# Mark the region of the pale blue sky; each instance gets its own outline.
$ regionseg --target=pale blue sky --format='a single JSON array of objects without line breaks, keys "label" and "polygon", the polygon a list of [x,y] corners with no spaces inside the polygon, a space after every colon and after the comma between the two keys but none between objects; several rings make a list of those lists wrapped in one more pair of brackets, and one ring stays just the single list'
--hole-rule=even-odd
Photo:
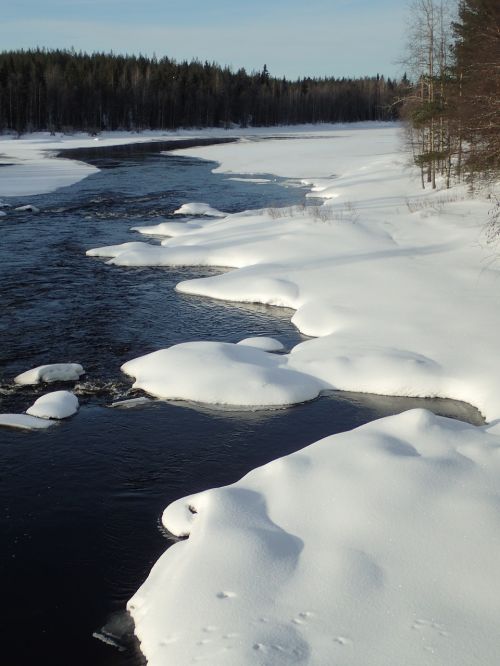
[{"label": "pale blue sky", "polygon": [[403,49],[406,2],[399,0],[257,0],[242,2],[223,0],[186,0],[174,2],[167,0],[0,0],[0,49],[33,48],[37,46],[106,52],[165,55],[178,60],[197,58],[248,70],[260,70],[265,62],[272,75],[293,78],[308,76],[359,76],[379,73],[394,76],[401,73],[397,61]]}]

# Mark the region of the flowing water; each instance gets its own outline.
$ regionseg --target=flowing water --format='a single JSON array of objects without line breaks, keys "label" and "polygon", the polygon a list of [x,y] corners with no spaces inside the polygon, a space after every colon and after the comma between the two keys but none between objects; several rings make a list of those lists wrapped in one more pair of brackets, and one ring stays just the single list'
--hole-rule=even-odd
[{"label": "flowing water", "polygon": [[236,481],[249,470],[332,433],[346,430],[381,416],[415,407],[425,407],[444,414],[478,423],[479,415],[467,406],[449,401],[396,399],[333,393],[316,401],[286,409],[265,411],[209,409],[187,404],[154,401],[129,409],[110,408],[111,401],[137,395],[119,369],[124,360],[186,340],[211,339],[234,342],[251,335],[275,335],[288,347],[303,339],[290,323],[290,313],[276,308],[222,303],[175,293],[174,285],[182,279],[212,274],[210,269],[119,268],[85,256],[86,248],[142,239],[128,228],[169,219],[173,210],[187,201],[204,201],[225,211],[301,203],[306,192],[295,184],[273,178],[263,185],[212,174],[213,163],[158,153],[159,145],[78,155],[98,165],[102,171],[77,184],[51,194],[9,201],[15,205],[31,203],[42,209],[39,214],[11,211],[1,222],[0,262],[1,336],[0,412],[23,411],[47,388],[15,388],[11,379],[18,373],[45,362],[81,362],[88,374],[75,386],[82,406],[78,415],[43,432],[0,431],[0,497],[2,532],[1,568],[4,597],[4,628],[3,662],[8,666],[123,666],[143,663],[124,609],[127,599],[136,591],[161,553],[171,544],[158,522],[165,505],[187,494]]}]

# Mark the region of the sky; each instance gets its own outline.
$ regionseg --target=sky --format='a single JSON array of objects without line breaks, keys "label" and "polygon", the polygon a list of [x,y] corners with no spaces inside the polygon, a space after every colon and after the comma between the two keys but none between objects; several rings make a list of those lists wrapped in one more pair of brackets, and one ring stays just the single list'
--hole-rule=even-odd
[{"label": "sky", "polygon": [[194,58],[259,72],[265,63],[272,76],[294,79],[306,76],[367,76],[377,74],[394,77],[402,73],[398,63],[404,48],[406,5],[404,0],[250,0],[243,2],[223,0],[33,0],[0,0],[0,50],[41,47],[52,48],[72,48],[88,52],[98,51],[163,56],[178,60],[190,60]]}]

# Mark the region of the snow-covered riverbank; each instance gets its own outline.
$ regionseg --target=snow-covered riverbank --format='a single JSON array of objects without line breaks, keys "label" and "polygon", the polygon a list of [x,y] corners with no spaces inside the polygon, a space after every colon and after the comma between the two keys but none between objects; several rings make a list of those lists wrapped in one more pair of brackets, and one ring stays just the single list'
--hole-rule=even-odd
[{"label": "snow-covered riverbank", "polygon": [[[97,171],[95,167],[77,160],[58,158],[57,154],[64,150],[101,147],[122,146],[137,143],[235,138],[253,139],[258,137],[275,136],[296,136],[321,134],[326,129],[340,126],[314,125],[288,127],[233,129],[229,130],[212,128],[202,129],[183,129],[175,131],[142,131],[136,133],[123,131],[103,132],[95,137],[83,132],[76,132],[72,134],[41,132],[17,136],[5,134],[0,136],[0,197],[25,196],[50,192],[58,188],[70,185]],[[365,123],[367,127],[375,123]]]},{"label": "snow-covered riverbank", "polygon": [[214,343],[185,344],[133,362],[125,367],[152,394],[211,402],[263,405],[307,400],[327,388],[403,395],[452,397],[477,405],[493,424],[477,429],[418,410],[379,421],[346,434],[334,436],[251,473],[236,485],[181,500],[166,509],[162,522],[172,533],[190,538],[168,549],[129,605],[144,654],[153,666],[199,660],[214,664],[397,664],[495,665],[500,645],[496,624],[500,606],[496,591],[500,584],[496,560],[500,544],[498,478],[500,470],[500,360],[496,351],[500,316],[498,288],[499,267],[484,231],[491,205],[486,198],[470,199],[464,189],[422,193],[417,174],[402,151],[400,131],[393,127],[358,130],[354,127],[309,137],[192,149],[185,153],[220,161],[219,171],[236,174],[272,173],[306,180],[319,200],[315,209],[268,210],[226,217],[166,239],[161,249],[143,245],[106,250],[114,263],[123,266],[201,264],[237,268],[216,277],[180,283],[180,291],[223,299],[284,305],[296,310],[293,320],[302,332],[317,338],[300,344],[284,356]]},{"label": "snow-covered riverbank", "polygon": [[182,282],[179,291],[229,300],[270,303],[294,308],[293,322],[312,339],[281,355],[246,346],[206,342],[183,344],[132,361],[124,367],[147,392],[164,397],[230,404],[277,405],[308,399],[329,388],[399,395],[438,395],[467,401],[479,407],[491,424],[478,428],[415,409],[324,440],[252,472],[236,484],[179,500],[166,509],[162,521],[172,533],[190,538],[167,549],[128,606],[149,666],[184,665],[198,660],[210,664],[287,664],[381,666],[396,664],[455,666],[496,666],[500,649],[498,625],[500,573],[497,563],[500,546],[500,365],[496,341],[500,323],[498,264],[483,232],[491,205],[486,199],[469,199],[464,190],[421,192],[418,175],[401,149],[400,130],[395,126],[306,129],[284,138],[258,141],[252,136],[237,144],[190,149],[182,153],[218,161],[222,172],[234,174],[275,174],[309,182],[317,207],[244,213],[183,226],[166,224],[162,231],[176,233],[159,247],[147,242],[95,251],[122,266],[202,264],[235,268],[219,276]]}]

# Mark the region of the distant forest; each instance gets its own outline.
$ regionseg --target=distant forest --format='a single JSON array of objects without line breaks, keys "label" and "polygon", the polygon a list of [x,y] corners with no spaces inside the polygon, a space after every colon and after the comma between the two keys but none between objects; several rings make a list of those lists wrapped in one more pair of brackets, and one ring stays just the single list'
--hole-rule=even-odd
[{"label": "distant forest", "polygon": [[0,53],[0,131],[13,130],[19,133],[40,130],[62,131],[81,130],[96,132],[103,130],[173,129],[178,127],[265,126],[288,124],[393,119],[397,115],[402,83],[381,76],[358,78],[306,78],[294,81],[272,77],[265,66],[260,72],[247,73],[243,68],[236,71],[212,63],[195,61],[178,63],[173,60],[99,53],[89,55],[72,51],[35,49]]}]

